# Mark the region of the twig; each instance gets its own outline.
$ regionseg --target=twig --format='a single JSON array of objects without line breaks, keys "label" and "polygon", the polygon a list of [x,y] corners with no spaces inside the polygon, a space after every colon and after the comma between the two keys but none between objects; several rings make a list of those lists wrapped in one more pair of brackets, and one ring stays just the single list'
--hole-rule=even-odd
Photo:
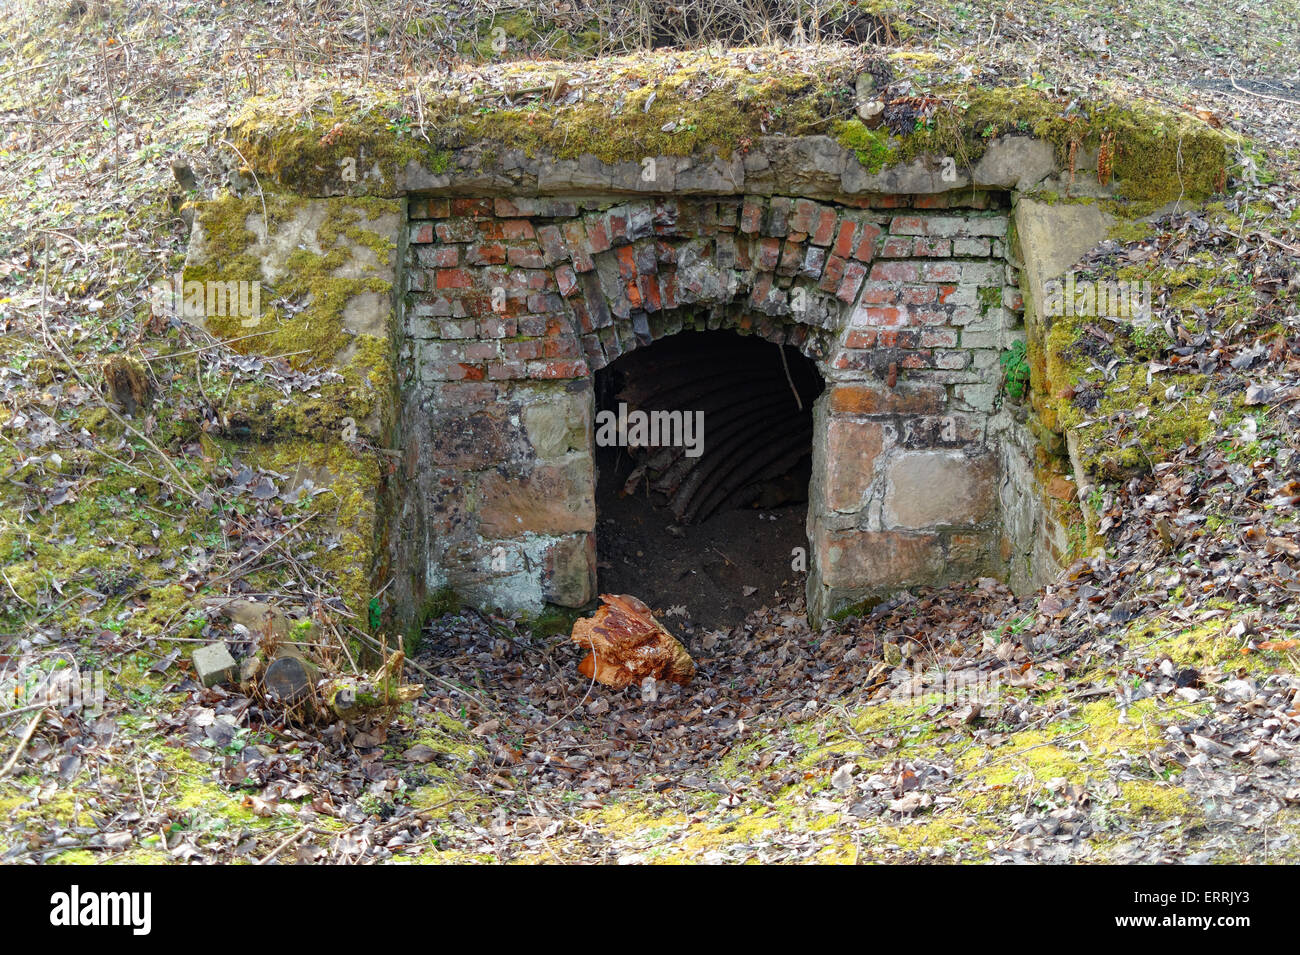
[{"label": "twig", "polygon": [[268,854],[254,864],[259,865],[265,865],[276,857],[279,853],[305,834],[312,831],[313,826],[304,826],[279,844]]},{"label": "twig", "polygon": [[44,716],[47,707],[42,704],[26,728],[22,737],[17,747],[3,768],[0,768],[0,779],[7,775],[17,762],[20,756],[27,746]]},{"label": "twig", "polygon": [[1230,82],[1235,89],[1242,93],[1260,98],[1296,105],[1300,105],[1300,101],[1279,96],[1261,93],[1247,89],[1239,85],[1234,77],[1230,77]]},{"label": "twig", "polygon": [[785,354],[785,345],[778,343],[778,347],[784,372],[788,383],[794,396],[798,409],[801,413],[803,409],[803,404],[800,396],[794,384],[788,364],[787,358]]}]

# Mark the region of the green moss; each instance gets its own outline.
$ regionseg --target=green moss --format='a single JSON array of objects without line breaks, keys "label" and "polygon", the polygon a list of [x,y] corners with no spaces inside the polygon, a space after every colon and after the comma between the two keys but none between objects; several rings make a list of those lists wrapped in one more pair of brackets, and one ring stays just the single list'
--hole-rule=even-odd
[{"label": "green moss", "polygon": [[312,539],[327,542],[310,554],[298,557],[317,567],[353,613],[364,621],[372,591],[371,579],[378,553],[379,517],[376,489],[380,484],[380,465],[374,454],[362,455],[341,440],[329,443],[306,440],[287,440],[267,445],[251,445],[241,450],[248,463],[262,469],[289,475],[292,480],[311,479],[317,487],[328,487],[328,493],[313,494],[306,505],[308,513],[317,515],[310,525]]},{"label": "green moss", "polygon": [[[253,101],[230,124],[237,146],[263,179],[305,194],[327,194],[343,188],[393,195],[398,171],[412,160],[438,172],[453,168],[449,156],[465,147],[492,143],[565,160],[588,154],[609,162],[639,162],[644,156],[732,155],[768,135],[832,135],[871,173],[926,153],[951,157],[969,169],[997,136],[1034,135],[1051,143],[1063,168],[1077,149],[1097,148],[1104,134],[1115,135],[1114,172],[1123,197],[1150,205],[1181,197],[1198,200],[1212,193],[1226,169],[1228,146],[1237,140],[1184,113],[1167,113],[1137,102],[1068,103],[1029,86],[991,88],[952,83],[924,91],[939,104],[929,119],[895,137],[886,130],[870,130],[851,116],[852,84],[838,63],[801,71],[752,72],[715,61],[705,53],[609,61],[610,87],[619,91],[617,99],[594,87],[576,103],[536,101],[517,107],[504,105],[498,92],[432,94],[423,104],[421,137],[400,98],[381,89],[328,94],[328,105],[288,121],[274,100]],[[535,89],[566,82],[567,75],[554,64],[518,63],[502,74],[511,87]],[[339,180],[340,162],[357,157],[380,172],[351,186]]]},{"label": "green moss", "polygon": [[856,119],[838,123],[834,136],[842,146],[853,151],[860,165],[870,173],[877,173],[892,161],[895,155],[895,146],[887,130],[872,130]]}]

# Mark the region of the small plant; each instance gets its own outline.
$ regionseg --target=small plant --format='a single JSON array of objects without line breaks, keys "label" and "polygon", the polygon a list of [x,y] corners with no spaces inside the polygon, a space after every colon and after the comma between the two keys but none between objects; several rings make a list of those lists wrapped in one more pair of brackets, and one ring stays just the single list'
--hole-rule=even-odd
[{"label": "small plant", "polygon": [[999,359],[1003,372],[1003,385],[1005,393],[1014,401],[1021,401],[1027,393],[1030,380],[1030,368],[1027,356],[1025,341],[1016,341],[1011,347],[1003,351]]}]

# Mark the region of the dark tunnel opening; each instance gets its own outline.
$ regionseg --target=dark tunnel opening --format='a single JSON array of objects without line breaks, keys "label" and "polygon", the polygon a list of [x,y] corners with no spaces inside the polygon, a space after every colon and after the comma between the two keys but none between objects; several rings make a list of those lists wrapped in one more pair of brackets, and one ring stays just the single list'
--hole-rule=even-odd
[{"label": "dark tunnel opening", "polygon": [[806,509],[811,466],[814,401],[825,386],[815,364],[794,348],[726,331],[680,333],[627,354],[596,374],[596,421],[598,589],[604,593],[632,593],[666,616],[672,630],[686,632],[737,626],[750,610],[783,600],[802,610],[806,547]]}]

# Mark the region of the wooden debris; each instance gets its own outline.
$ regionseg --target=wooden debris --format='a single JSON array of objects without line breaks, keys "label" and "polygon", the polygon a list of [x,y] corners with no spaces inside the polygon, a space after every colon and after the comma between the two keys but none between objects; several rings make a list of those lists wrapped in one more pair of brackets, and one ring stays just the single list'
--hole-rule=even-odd
[{"label": "wooden debris", "polygon": [[685,647],[651,615],[650,608],[637,598],[627,595],[600,595],[604,604],[592,617],[576,620],[571,636],[572,641],[591,650],[578,666],[584,676],[618,690],[651,677],[681,684],[688,684],[695,674],[695,665]]},{"label": "wooden debris", "polygon": [[133,416],[142,408],[148,408],[152,395],[152,386],[147,373],[141,363],[121,355],[115,355],[103,363],[103,373],[106,385],[108,400],[121,407],[125,414]]}]

